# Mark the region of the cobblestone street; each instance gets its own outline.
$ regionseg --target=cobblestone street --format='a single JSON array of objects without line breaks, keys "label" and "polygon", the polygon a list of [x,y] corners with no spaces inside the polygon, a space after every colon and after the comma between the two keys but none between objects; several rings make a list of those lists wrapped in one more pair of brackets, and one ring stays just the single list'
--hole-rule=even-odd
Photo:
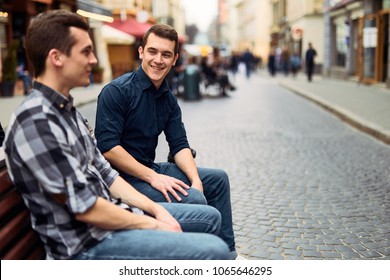
[{"label": "cobblestone street", "polygon": [[[318,106],[278,85],[279,79],[293,79],[289,77],[273,79],[263,72],[247,80],[242,76],[237,76],[236,82],[238,90],[230,93],[231,98],[204,98],[198,102],[187,102],[180,100],[190,143],[197,151],[197,162],[199,166],[223,168],[229,173],[231,182],[233,213],[237,247],[241,254],[252,259],[390,259],[390,147],[344,123]],[[158,159],[165,160],[168,150],[163,144],[158,150]]]}]

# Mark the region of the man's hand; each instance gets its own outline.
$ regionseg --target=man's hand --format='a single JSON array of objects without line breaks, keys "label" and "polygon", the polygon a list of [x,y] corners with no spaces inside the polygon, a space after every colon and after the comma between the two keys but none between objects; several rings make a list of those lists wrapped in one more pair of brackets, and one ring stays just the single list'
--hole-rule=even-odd
[{"label": "man's hand", "polygon": [[189,186],[182,181],[173,177],[161,174],[156,173],[151,180],[150,184],[154,188],[161,192],[164,196],[167,202],[171,202],[169,195],[170,194],[177,200],[180,202],[182,200],[178,194],[176,193],[179,192],[185,196],[189,195],[188,194],[185,190],[186,189],[190,189],[190,186]]},{"label": "man's hand", "polygon": [[161,226],[162,227],[158,229],[178,232],[182,232],[181,226],[178,222],[165,208],[158,204],[157,209],[157,210],[155,214],[155,219],[159,222],[159,226]]}]

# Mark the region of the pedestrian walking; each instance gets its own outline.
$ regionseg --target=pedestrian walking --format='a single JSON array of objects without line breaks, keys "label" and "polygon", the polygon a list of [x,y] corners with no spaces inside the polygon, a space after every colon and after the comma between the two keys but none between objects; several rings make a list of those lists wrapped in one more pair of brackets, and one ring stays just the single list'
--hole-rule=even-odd
[{"label": "pedestrian walking", "polygon": [[282,72],[286,75],[284,76],[288,76],[290,65],[290,54],[288,48],[285,46],[284,46],[281,53],[280,60],[280,64]]},{"label": "pedestrian walking", "polygon": [[234,78],[235,78],[238,71],[238,69],[240,61],[240,57],[237,51],[233,51],[230,58],[230,69],[232,73]]},{"label": "pedestrian walking", "polygon": [[269,54],[268,57],[268,70],[271,76],[275,76],[276,72],[276,61],[275,50],[273,49],[271,49]]},{"label": "pedestrian walking", "polygon": [[85,119],[73,105],[73,98],[70,93],[71,88],[89,86],[92,67],[97,64],[87,22],[83,17],[65,10],[50,10],[36,16],[27,30],[25,43],[26,51],[34,70],[35,80],[31,92],[13,114],[7,131],[4,145],[7,167],[12,183],[21,194],[30,212],[32,226],[38,233],[45,247],[47,259],[143,259],[228,259],[229,255],[228,246],[217,236],[220,228],[220,214],[212,207],[204,205],[157,204],[137,191],[119,176],[98,150],[95,139]]},{"label": "pedestrian walking", "polygon": [[308,43],[308,48],[305,55],[305,61],[307,77],[308,81],[311,82],[312,80],[312,76],[314,71],[315,63],[315,58],[317,54],[316,50],[313,48],[312,43]]},{"label": "pedestrian walking", "polygon": [[247,79],[249,79],[251,75],[253,69],[254,63],[254,56],[250,50],[248,49],[243,53],[242,58],[242,60],[245,66],[246,71],[246,75]]},{"label": "pedestrian walking", "polygon": [[294,78],[301,67],[301,59],[298,53],[294,53],[291,57],[290,59],[290,63],[291,71]]}]

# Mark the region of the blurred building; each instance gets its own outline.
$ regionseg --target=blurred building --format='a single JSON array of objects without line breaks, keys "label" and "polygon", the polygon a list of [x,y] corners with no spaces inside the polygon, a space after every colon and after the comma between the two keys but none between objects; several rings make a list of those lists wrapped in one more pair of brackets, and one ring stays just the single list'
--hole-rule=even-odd
[{"label": "blurred building", "polygon": [[247,0],[226,0],[220,1],[219,8],[219,22],[221,30],[220,34],[222,43],[229,45],[231,49],[240,52],[242,52],[248,49],[254,54],[263,58],[264,59],[268,56],[269,48],[269,32],[272,18],[270,4],[268,1]]},{"label": "blurred building", "polygon": [[272,6],[272,25],[270,31],[270,46],[275,49],[287,47],[290,53],[298,53],[303,58],[309,43],[312,43],[317,52],[316,63],[316,72],[318,73],[322,71],[324,47],[324,0],[307,0],[303,1],[283,0],[269,0]]},{"label": "blurred building", "polygon": [[174,26],[180,35],[181,42],[185,41],[185,24],[181,0],[0,0],[0,57],[3,62],[8,47],[13,40],[19,41],[18,58],[18,64],[24,64],[30,71],[23,47],[23,42],[27,27],[32,19],[39,13],[51,9],[63,9],[75,12],[87,18],[91,28],[91,36],[95,46],[96,55],[98,59],[98,65],[97,69],[101,69],[104,83],[124,73],[135,69],[139,65],[138,50],[141,40],[146,31],[156,22],[164,23]]},{"label": "blurred building", "polygon": [[383,83],[390,87],[390,60],[389,56],[390,52],[389,40],[390,36],[390,0],[326,0],[325,29],[325,48],[324,75],[344,79],[352,78],[365,83]]},{"label": "blurred building", "polygon": [[[1,61],[4,61],[7,52],[7,48],[13,42],[17,42],[18,47],[17,54],[17,64],[22,66],[32,74],[32,70],[27,60],[24,48],[24,39],[28,25],[35,16],[41,12],[53,9],[62,9],[76,12],[87,18],[92,28],[91,32],[93,41],[98,42],[102,39],[99,32],[103,22],[112,21],[111,11],[97,2],[90,0],[0,0],[0,51]],[[108,65],[106,53],[98,43],[96,46],[96,53],[100,63],[104,66]]]},{"label": "blurred building", "polygon": [[180,0],[101,0],[102,3],[112,11],[112,15],[115,20],[111,23],[106,23],[105,25],[120,31],[134,38],[134,42],[130,43],[112,42],[107,44],[108,55],[112,70],[112,78],[116,78],[126,72],[131,71],[137,68],[139,64],[138,48],[141,44],[142,37],[151,26],[156,23],[164,23],[172,26],[177,30],[180,35],[180,39],[184,41],[185,27],[182,4]]}]

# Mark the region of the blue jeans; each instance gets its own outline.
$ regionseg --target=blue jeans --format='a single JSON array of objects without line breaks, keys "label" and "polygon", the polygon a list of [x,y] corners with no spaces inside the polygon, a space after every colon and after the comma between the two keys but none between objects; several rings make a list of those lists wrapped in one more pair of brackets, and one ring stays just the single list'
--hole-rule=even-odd
[{"label": "blue jeans", "polygon": [[[198,172],[204,188],[204,194],[193,188],[186,190],[188,193],[188,197],[184,196],[178,192],[178,194],[182,199],[182,203],[197,204],[207,204],[214,207],[220,212],[222,217],[221,230],[219,235],[227,244],[232,254],[232,258],[234,258],[236,254],[235,243],[232,220],[232,216],[230,194],[230,185],[228,176],[225,171],[219,169],[203,168],[198,168]],[[140,192],[144,194],[154,201],[159,202],[166,202],[166,201],[162,193],[152,187],[146,182],[134,177],[128,177],[124,176],[129,183]],[[190,182],[184,173],[173,163],[163,162],[164,163],[153,164],[152,169],[160,174],[164,174],[181,180],[190,186]],[[178,202],[174,197],[170,195],[171,201],[174,202]]]},{"label": "blue jeans", "polygon": [[84,260],[129,260],[133,259],[142,260],[162,259],[171,260],[220,260],[229,259],[229,252],[228,248],[223,240],[216,236],[220,229],[220,225],[221,217],[219,212],[212,207],[204,205],[185,205],[161,203],[178,221],[182,227],[184,233],[180,233],[155,230],[123,230],[114,232],[98,244],[78,255],[73,259]]}]

